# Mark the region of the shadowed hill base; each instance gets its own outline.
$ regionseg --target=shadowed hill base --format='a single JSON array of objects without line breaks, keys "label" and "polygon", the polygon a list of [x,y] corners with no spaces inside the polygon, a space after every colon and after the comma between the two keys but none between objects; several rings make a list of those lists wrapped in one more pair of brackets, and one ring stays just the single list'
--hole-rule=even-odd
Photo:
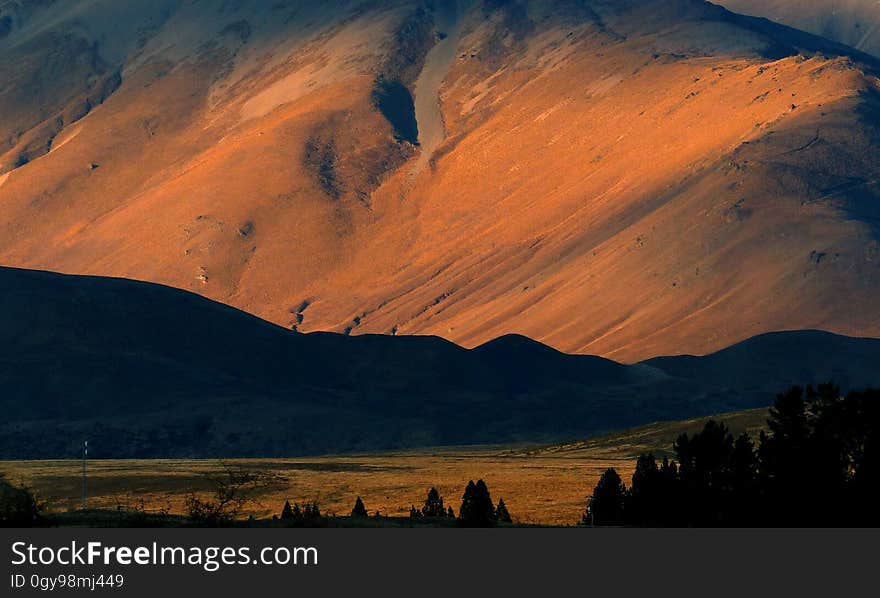
[{"label": "shadowed hill base", "polygon": [[770,335],[706,358],[669,358],[628,366],[597,357],[566,355],[523,337],[507,336],[470,351],[435,337],[347,336],[325,333],[297,334],[190,293],[147,283],[0,268],[0,405],[6,418],[0,424],[0,456],[7,458],[71,457],[86,436],[96,457],[173,457],[272,456],[420,446],[566,439],[652,421],[701,415],[769,404],[776,391],[793,381],[805,383],[830,377],[853,386],[880,384],[880,374],[866,366],[880,359],[880,341],[809,332]]}]

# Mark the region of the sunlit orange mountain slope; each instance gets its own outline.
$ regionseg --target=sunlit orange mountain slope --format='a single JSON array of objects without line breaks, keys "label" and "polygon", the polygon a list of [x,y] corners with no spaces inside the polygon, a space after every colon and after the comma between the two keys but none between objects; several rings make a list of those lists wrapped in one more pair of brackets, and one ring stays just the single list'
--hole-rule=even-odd
[{"label": "sunlit orange mountain slope", "polygon": [[523,334],[562,350],[633,361],[661,354],[706,353],[766,331],[811,328],[858,336],[880,336],[880,247],[878,237],[880,150],[880,93],[872,59],[840,45],[696,0],[409,2],[220,2],[79,0],[0,3],[0,264],[148,280],[190,290],[300,331],[439,335],[470,347],[507,333]]}]

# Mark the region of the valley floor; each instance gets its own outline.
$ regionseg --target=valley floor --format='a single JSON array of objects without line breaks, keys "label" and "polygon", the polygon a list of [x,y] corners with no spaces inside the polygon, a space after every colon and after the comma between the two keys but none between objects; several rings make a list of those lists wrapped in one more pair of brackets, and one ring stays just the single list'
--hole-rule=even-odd
[{"label": "valley floor", "polygon": [[[420,508],[430,487],[437,487],[446,504],[458,510],[467,480],[485,479],[494,501],[503,498],[516,524],[573,525],[580,521],[589,495],[605,468],[614,467],[628,484],[638,454],[648,452],[667,455],[677,434],[697,432],[706,418],[679,422],[660,423],[563,445],[516,447],[461,447],[374,454],[282,459],[217,461],[197,460],[97,460],[88,462],[88,508],[102,511],[84,519],[75,515],[81,500],[81,460],[0,461],[0,471],[9,481],[32,488],[48,515],[55,515],[58,525],[116,525],[112,511],[142,511],[169,516],[168,525],[186,512],[185,501],[192,494],[208,499],[212,490],[211,477],[228,466],[271,475],[271,480],[242,512],[242,518],[269,519],[280,512],[285,501],[304,503],[316,501],[325,515],[348,516],[357,496],[361,496],[371,516],[378,510],[385,518],[405,518],[413,505]],[[755,431],[763,426],[767,410],[753,410],[715,417],[736,432]],[[387,524],[405,525],[406,519],[385,519]]]}]

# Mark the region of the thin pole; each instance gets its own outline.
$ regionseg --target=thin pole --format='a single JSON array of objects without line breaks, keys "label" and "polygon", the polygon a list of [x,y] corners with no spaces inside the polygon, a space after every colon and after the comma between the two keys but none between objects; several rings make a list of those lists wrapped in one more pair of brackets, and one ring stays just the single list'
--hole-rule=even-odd
[{"label": "thin pole", "polygon": [[85,510],[86,506],[86,488],[87,464],[88,444],[87,440],[83,442],[82,472],[82,509]]}]

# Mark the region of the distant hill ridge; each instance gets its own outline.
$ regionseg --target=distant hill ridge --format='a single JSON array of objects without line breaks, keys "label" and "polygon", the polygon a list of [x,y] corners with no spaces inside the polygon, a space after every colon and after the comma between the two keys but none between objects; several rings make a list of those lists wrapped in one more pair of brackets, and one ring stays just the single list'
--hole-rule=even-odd
[{"label": "distant hill ridge", "polygon": [[834,0],[830,1],[788,0],[715,0],[720,4],[735,12],[763,17],[843,43],[875,56],[880,56],[880,4],[874,0]]},{"label": "distant hill ridge", "polygon": [[880,340],[850,338],[817,331],[782,332],[760,336],[706,357],[660,357],[629,366],[598,357],[566,355],[527,338],[511,334],[469,351],[440,338],[368,335],[353,337],[328,333],[299,334],[190,293],[144,282],[0,268],[0,405],[5,417],[0,424],[0,458],[73,457],[81,440],[88,437],[96,457],[169,457],[276,456],[456,444],[562,440],[654,421],[684,418],[767,405],[786,385],[833,379],[848,388],[880,384]]}]

